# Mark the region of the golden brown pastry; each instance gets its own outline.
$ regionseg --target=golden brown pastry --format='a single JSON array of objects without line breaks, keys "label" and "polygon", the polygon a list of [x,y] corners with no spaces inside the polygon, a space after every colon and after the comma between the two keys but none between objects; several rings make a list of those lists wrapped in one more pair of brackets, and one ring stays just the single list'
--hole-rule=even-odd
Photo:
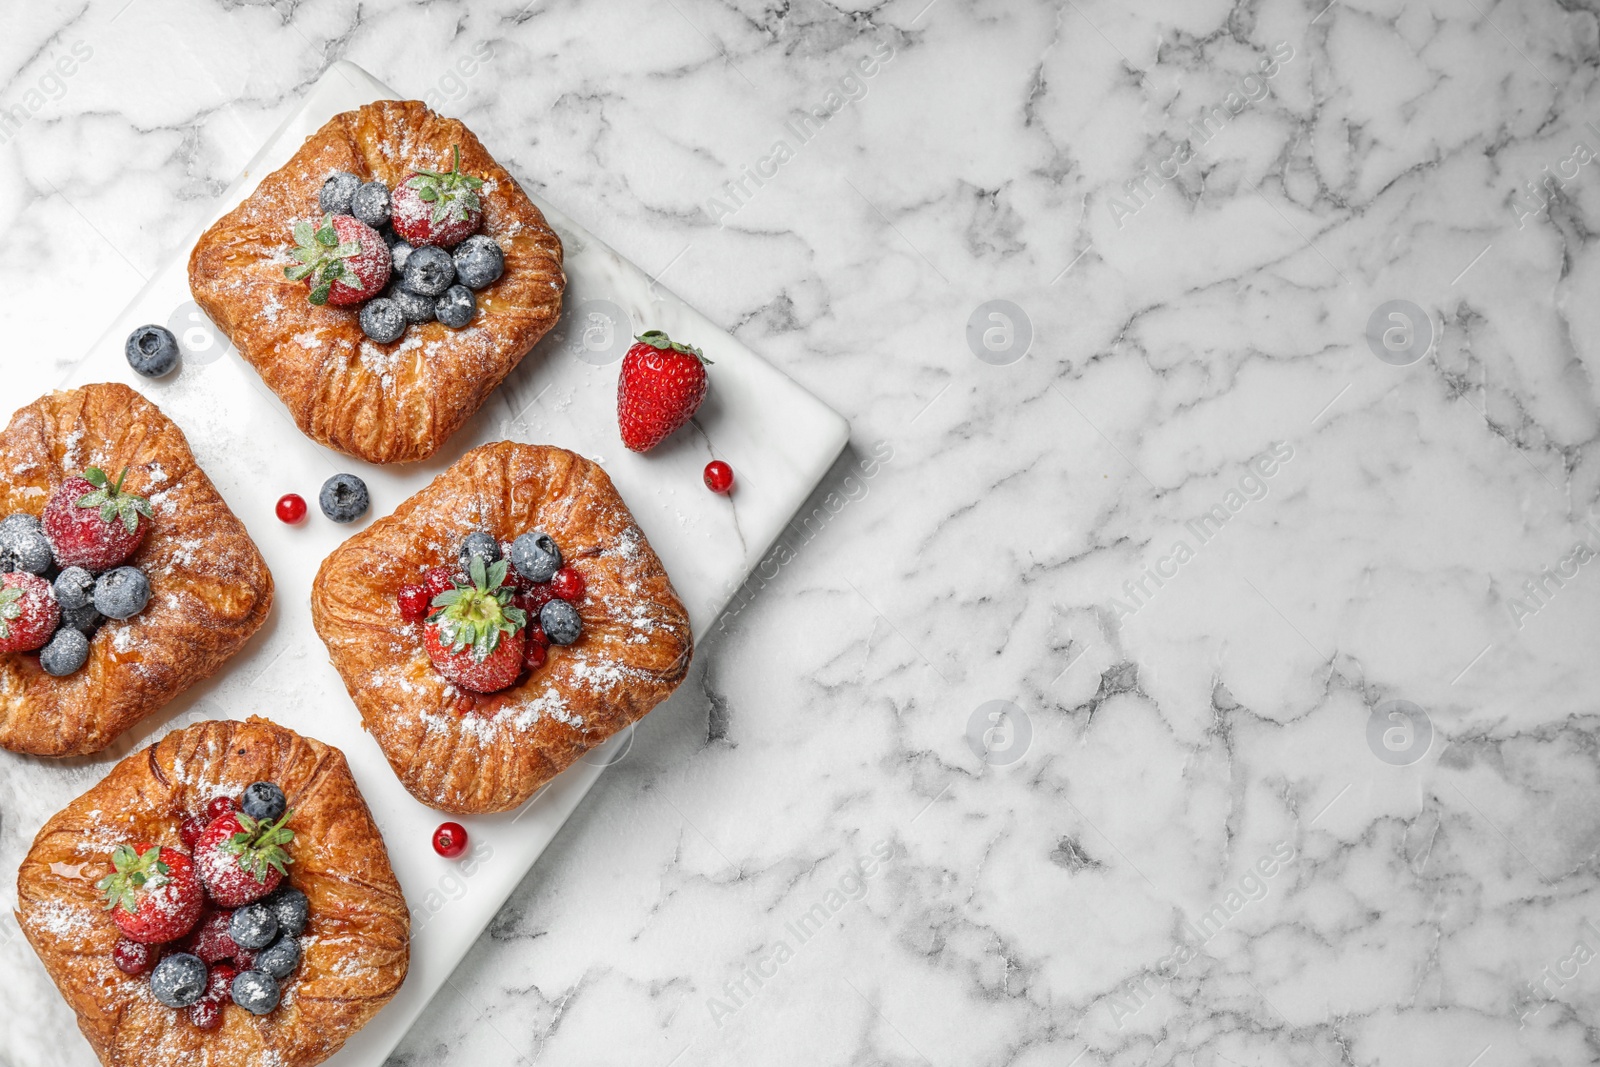
[{"label": "golden brown pastry", "polygon": [[189,687],[215,673],[264,622],[273,598],[273,580],[256,546],[194,458],[182,432],[150,402],[123,384],[97,384],[45,396],[17,412],[0,439],[0,515],[41,514],[57,485],[95,465],[115,477],[127,467],[125,490],[148,498],[153,514],[149,532],[128,562],[148,575],[151,596],[143,611],[124,621],[107,620],[90,639],[87,663],[71,674],[56,678],[42,670],[38,654],[0,652],[0,747],[36,755],[69,756],[97,752],[123,731]]},{"label": "golden brown pastry", "polygon": [[[324,561],[312,587],[313,621],[363,718],[405,787],[424,804],[455,813],[499,812],[517,807],[584,752],[642,717],[670,694],[687,672],[692,646],[689,620],[663,568],[603,469],[569,450],[502,441],[474,449],[385,518],[348,540]],[[431,567],[454,569],[463,540],[479,530],[505,545],[536,530],[557,542],[565,566],[579,573],[585,590],[575,603],[583,631],[573,644],[550,644],[546,661],[500,692],[477,696],[445,679],[425,649],[426,622],[406,621],[396,600],[401,589],[423,581]]]},{"label": "golden brown pastry", "polygon": [[[305,1067],[328,1058],[396,993],[408,970],[409,914],[381,837],[340,751],[256,717],[245,722],[209,721],[178,731],[122,760],[107,777],[44,825],[18,873],[18,922],[77,1017],[80,1028],[106,1067],[260,1067]],[[279,784],[291,811],[287,823],[294,831],[286,885],[305,894],[307,906],[299,965],[284,979],[276,1009],[259,1016],[230,1001],[223,1005],[220,1027],[206,1031],[195,1026],[186,1008],[171,1008],[155,999],[150,974],[129,975],[112,961],[120,935],[96,882],[109,870],[108,855],[117,843],[139,843],[189,851],[180,839],[181,820],[259,780]],[[163,954],[188,948],[180,943],[162,948]]]},{"label": "golden brown pastry", "polygon": [[[461,122],[436,115],[419,101],[381,102],[335,116],[307,141],[284,167],[267,176],[243,203],[207,230],[192,252],[188,274],[193,297],[286,406],[303,432],[319,442],[374,463],[414,461],[431,456],[482,404],[489,394],[558,320],[564,283],[561,242],[523,190]],[[294,265],[294,223],[320,221],[319,192],[329,174],[343,171],[396,188],[416,170],[451,170],[454,146],[460,146],[460,170],[483,179],[481,233],[496,239],[504,253],[504,275],[477,294],[477,315],[465,329],[454,330],[437,321],[411,325],[397,341],[379,344],[365,335],[358,321],[359,308],[311,305],[306,282],[286,279],[285,267]]]}]

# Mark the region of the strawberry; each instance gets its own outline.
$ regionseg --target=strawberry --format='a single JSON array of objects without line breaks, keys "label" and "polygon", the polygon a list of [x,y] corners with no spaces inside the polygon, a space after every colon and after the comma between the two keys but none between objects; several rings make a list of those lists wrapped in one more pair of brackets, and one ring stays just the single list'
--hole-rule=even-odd
[{"label": "strawberry", "polygon": [[460,152],[458,144],[454,149],[453,169],[446,173],[418,169],[393,191],[391,206],[391,228],[412,246],[433,245],[448,249],[458,244],[477,230],[482,218],[480,191],[483,185],[482,179],[460,172]]},{"label": "strawberry", "polygon": [[129,468],[124,468],[114,485],[100,468],[91,466],[82,475],[66,478],[56,489],[48,501],[42,516],[43,528],[59,567],[78,566],[94,572],[107,570],[127,560],[141,544],[153,520],[153,511],[147,498],[122,490]]},{"label": "strawberry", "polygon": [[437,670],[456,685],[475,692],[492,693],[513,685],[521,671],[528,617],[523,610],[512,605],[513,589],[506,580],[509,561],[502,559],[486,567],[481,556],[472,557],[468,582],[456,582],[451,589],[436,595],[424,632],[424,648]]},{"label": "strawberry", "polygon": [[705,367],[711,365],[699,349],[674,342],[662,331],[649,331],[640,335],[624,357],[619,378],[618,395],[618,420],[623,442],[632,451],[645,453],[682,426],[692,417],[706,395],[708,383]]},{"label": "strawberry", "polygon": [[145,944],[165,943],[184,936],[194,927],[204,906],[205,896],[190,856],[175,848],[146,845],[134,847],[122,843],[113,850],[111,858],[113,871],[97,883],[107,898],[106,906],[113,920],[129,940]]},{"label": "strawberry", "polygon": [[29,651],[41,648],[48,643],[59,624],[60,610],[50,583],[33,574],[17,571],[0,575],[0,652]]},{"label": "strawberry", "polygon": [[293,231],[296,247],[292,253],[299,263],[283,270],[290,281],[305,281],[310,291],[308,298],[313,305],[352,306],[373,297],[384,288],[390,277],[392,261],[388,246],[378,231],[350,215],[327,215],[317,228],[304,220],[294,223]]},{"label": "strawberry", "polygon": [[226,908],[235,908],[262,898],[275,890],[286,874],[286,865],[293,861],[282,847],[294,840],[294,832],[286,824],[293,812],[288,810],[276,821],[256,820],[242,812],[229,812],[213,819],[201,836],[195,852],[197,866],[206,889],[215,903]]}]

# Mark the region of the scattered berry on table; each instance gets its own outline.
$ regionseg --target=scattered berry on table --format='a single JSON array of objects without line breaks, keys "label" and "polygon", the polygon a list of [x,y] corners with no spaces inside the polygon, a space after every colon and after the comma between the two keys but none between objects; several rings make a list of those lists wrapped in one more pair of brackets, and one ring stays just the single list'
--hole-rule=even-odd
[{"label": "scattered berry on table", "polygon": [[413,292],[405,288],[402,282],[390,286],[384,297],[394,302],[399,308],[407,323],[418,325],[435,321],[436,297]]},{"label": "scattered berry on table", "polygon": [[113,962],[122,972],[135,976],[147,973],[154,965],[157,952],[149,945],[123,937],[117,941],[112,951]]},{"label": "scattered berry on table", "polygon": [[541,668],[546,661],[548,653],[545,643],[528,640],[525,646],[524,655],[524,670],[535,671]]},{"label": "scattered berry on table", "polygon": [[463,571],[470,573],[472,560],[480,558],[486,570],[501,559],[500,543],[491,535],[483,531],[473,531],[464,538],[459,551],[460,566]]},{"label": "scattered berry on table", "polygon": [[133,370],[144,377],[157,378],[164,376],[176,368],[180,351],[178,343],[172,332],[163,326],[151,324],[138,327],[130,333],[125,343],[125,356]]},{"label": "scattered berry on table", "polygon": [[309,903],[305,893],[292,887],[285,887],[266,901],[272,907],[281,931],[290,936],[298,936],[303,932],[308,918],[309,910]]},{"label": "scattered berry on table", "polygon": [[103,571],[123,562],[138,549],[153,521],[153,511],[148,499],[122,489],[129,470],[125,467],[114,484],[101,468],[90,466],[81,475],[67,478],[53,492],[43,512],[42,526],[58,567],[79,566],[92,571]]},{"label": "scattered berry on table", "polygon": [[208,981],[208,973],[205,963],[190,953],[176,953],[162,958],[151,974],[151,992],[160,1003],[173,1008],[187,1007],[200,1000],[206,989]]},{"label": "scattered berry on table", "polygon": [[435,316],[438,321],[453,329],[462,329],[470,323],[476,310],[475,297],[472,291],[464,285],[456,284],[451,286],[438,298],[435,309]]},{"label": "scattered berry on table", "polygon": [[439,825],[433,835],[433,848],[440,855],[446,858],[457,858],[466,850],[468,839],[467,831],[460,823],[446,822]]},{"label": "scattered berry on table", "polygon": [[636,452],[648,451],[690,420],[706,395],[708,383],[705,367],[710,365],[699,349],[672,341],[662,331],[649,331],[640,335],[623,358],[618,387],[618,424],[625,447]]},{"label": "scattered berry on table", "polygon": [[460,146],[454,146],[452,171],[442,172],[418,169],[394,190],[391,210],[392,226],[401,237],[415,246],[454,247],[477,230],[482,218],[482,206],[479,194],[484,181],[460,171]]},{"label": "scattered berry on table", "polygon": [[541,608],[540,617],[540,626],[553,644],[568,645],[573,643],[581,636],[582,626],[581,619],[576,609],[564,599],[552,599]]},{"label": "scattered berry on table", "polygon": [[498,242],[486,235],[475,235],[465,239],[455,250],[453,256],[458,281],[472,290],[480,290],[495,282],[502,275],[504,268],[504,253]]},{"label": "scattered berry on table", "polygon": [[58,627],[60,612],[50,583],[33,574],[19,571],[0,575],[0,652],[30,651],[44,647]]},{"label": "scattered berry on table", "polygon": [[108,571],[100,576],[96,583],[94,594],[94,607],[102,614],[111,619],[125,620],[141,612],[148,603],[151,593],[149,581],[142,571],[132,566],[120,566]]},{"label": "scattered berry on table", "polygon": [[111,853],[112,871],[96,884],[105,897],[112,919],[128,939],[148,944],[158,944],[174,940],[187,934],[199,920],[205,903],[205,896],[191,858],[178,849],[153,845],[144,846],[143,850],[121,843]]},{"label": "scattered berry on table", "polygon": [[391,256],[382,236],[372,227],[349,215],[327,215],[318,226],[303,220],[293,224],[295,265],[283,269],[288,280],[306,282],[309,289],[308,300],[315,305],[353,306],[374,296],[387,284],[391,271]]},{"label": "scattered berry on table", "polygon": [[425,572],[423,585],[430,601],[439,594],[450,591],[455,587],[458,580],[465,582],[465,575],[459,577],[447,567],[434,567]]},{"label": "scattered berry on table", "polygon": [[346,523],[355,521],[366,513],[371,503],[367,487],[363,480],[353,474],[341,473],[331,477],[324,483],[319,496],[319,504],[325,515],[335,522]]},{"label": "scattered berry on table", "polygon": [[89,651],[89,640],[80,630],[62,626],[40,652],[40,665],[45,672],[54,677],[66,677],[83,667],[87,660]]},{"label": "scattered berry on table", "polygon": [[562,567],[551,580],[551,589],[555,597],[570,602],[575,602],[581,599],[585,593],[586,584],[582,574],[570,567]]},{"label": "scattered berry on table", "polygon": [[277,922],[274,910],[264,902],[255,902],[238,908],[232,912],[228,929],[229,935],[237,946],[247,949],[263,949],[276,939],[278,932]]},{"label": "scattered berry on table", "polygon": [[238,804],[234,797],[226,795],[219,795],[209,802],[206,810],[208,822],[215,819],[231,814],[239,810]]},{"label": "scattered berry on table", "polygon": [[397,594],[397,601],[402,619],[409,623],[419,622],[425,618],[429,611],[431,598],[426,588],[419,583],[402,587]]},{"label": "scattered berry on table", "polygon": [[358,317],[360,326],[364,334],[373,341],[385,344],[397,341],[405,332],[407,321],[401,307],[393,300],[381,297],[367,301],[361,308]]},{"label": "scattered berry on table", "polygon": [[434,604],[438,609],[429,619],[424,630],[424,649],[437,670],[458,687],[480,693],[494,693],[513,685],[521,672],[527,615],[511,603],[515,591],[504,582],[510,563],[502,559],[487,567],[479,557],[471,560],[468,579],[435,597]]},{"label": "scattered berry on table", "polygon": [[281,883],[292,860],[283,847],[294,840],[294,832],[285,825],[292,812],[273,822],[258,822],[241,811],[214,818],[203,833],[195,851],[195,865],[213,901],[223,907],[237,908],[268,896]]},{"label": "scattered berry on table", "polygon": [[408,257],[403,275],[403,286],[415,293],[436,297],[448,290],[455,280],[454,265],[449,253],[440,248],[428,246],[415,248]]},{"label": "scattered berry on table", "polygon": [[539,583],[550,581],[562,565],[562,556],[553,538],[540,530],[522,534],[513,541],[510,556],[512,564],[522,576],[530,582]]},{"label": "scattered berry on table", "polygon": [[228,910],[210,912],[199,923],[184,947],[209,964],[235,957],[241,948],[231,937],[230,930],[233,912]]},{"label": "scattered berry on table", "polygon": [[287,524],[297,524],[303,520],[307,511],[307,506],[303,497],[294,493],[284,494],[278,501],[275,509],[278,519]]},{"label": "scattered berry on table", "polygon": [[25,572],[42,575],[54,564],[53,553],[39,518],[27,513],[15,513],[0,521],[0,570]]},{"label": "scattered berry on table", "polygon": [[300,960],[301,951],[298,939],[292,935],[283,933],[272,944],[257,954],[254,967],[281,981],[293,972]]},{"label": "scattered berry on table", "polygon": [[272,1011],[278,1004],[280,993],[277,980],[262,970],[244,970],[233,979],[231,993],[234,1003],[256,1015],[263,1015]]},{"label": "scattered berry on table", "polygon": [[706,465],[703,475],[705,486],[714,493],[725,494],[731,491],[734,481],[734,474],[730,465],[720,460],[713,460]]},{"label": "scattered berry on table", "polygon": [[58,604],[64,609],[80,608],[91,603],[96,579],[88,570],[73,565],[62,569],[52,585]]},{"label": "scattered berry on table", "polygon": [[326,179],[319,192],[319,208],[326,214],[342,215],[351,213],[354,195],[362,183],[358,176],[348,172],[339,171],[332,174]]},{"label": "scattered berry on table", "polygon": [[361,184],[353,195],[350,212],[358,220],[375,229],[385,226],[390,222],[391,197],[389,187],[379,179]]},{"label": "scattered berry on table", "polygon": [[286,809],[287,805],[285,794],[277,784],[269,781],[257,781],[246,786],[239,798],[241,811],[258,821],[270,821],[278,819]]}]

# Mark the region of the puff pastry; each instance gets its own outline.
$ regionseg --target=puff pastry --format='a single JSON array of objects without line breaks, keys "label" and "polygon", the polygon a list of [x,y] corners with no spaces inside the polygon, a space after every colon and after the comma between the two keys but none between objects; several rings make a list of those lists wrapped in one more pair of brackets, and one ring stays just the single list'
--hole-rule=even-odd
[{"label": "puff pastry", "polygon": [[[515,808],[587,750],[643,716],[671,693],[687,672],[693,645],[688,617],[662,566],[602,467],[561,448],[501,442],[473,450],[389,515],[347,541],[324,561],[312,586],[312,619],[364,720],[407,790],[428,806],[455,813],[497,812]],[[463,537],[481,529],[506,542],[534,529],[552,535],[566,562],[584,576],[587,593],[578,607],[584,631],[574,645],[550,647],[548,661],[511,689],[480,698],[462,713],[463,696],[434,669],[423,648],[421,625],[403,621],[396,603],[396,591],[454,555]]]},{"label": "puff pastry", "polygon": [[[207,721],[176,732],[119,762],[106,778],[44,824],[21,866],[17,883],[19,924],[78,1019],[79,1027],[106,1067],[160,1067],[178,1065],[305,1067],[328,1058],[394,995],[408,972],[409,914],[382,839],[340,751],[257,717],[244,722]],[[150,996],[148,978],[124,975],[112,962],[111,950],[120,935],[96,886],[114,844],[130,840],[179,847],[180,813],[200,811],[217,795],[233,795],[256,779],[281,784],[293,811],[290,881],[310,899],[302,960],[276,1011],[259,1017],[228,1003],[220,1029],[204,1032]]]},{"label": "puff pastry", "polygon": [[[419,461],[433,454],[482,404],[489,394],[558,319],[565,282],[561,242],[523,190],[461,122],[436,115],[419,101],[383,101],[335,116],[307,141],[284,167],[267,176],[246,200],[205,232],[191,254],[188,280],[195,300],[287,407],[300,429],[313,439],[372,463]],[[358,309],[311,305],[304,284],[287,280],[294,221],[319,219],[318,193],[327,174],[341,170],[396,187],[415,170],[448,166],[458,144],[462,170],[484,179],[482,232],[498,240],[506,256],[503,276],[478,295],[479,316],[465,330],[453,330],[435,321],[409,328],[400,340],[384,345],[366,338],[359,325]]]},{"label": "puff pastry", "polygon": [[39,515],[57,484],[93,465],[116,473],[127,467],[127,489],[149,498],[156,515],[151,531],[130,561],[149,575],[154,592],[145,611],[125,621],[108,620],[92,638],[86,666],[62,678],[43,672],[36,656],[18,652],[0,654],[0,747],[36,755],[68,756],[92,753],[184,690],[215,673],[264,622],[273,598],[273,580],[256,546],[196,461],[181,430],[140,394],[121,384],[97,384],[45,396],[17,412],[0,439],[0,515],[24,512]]}]

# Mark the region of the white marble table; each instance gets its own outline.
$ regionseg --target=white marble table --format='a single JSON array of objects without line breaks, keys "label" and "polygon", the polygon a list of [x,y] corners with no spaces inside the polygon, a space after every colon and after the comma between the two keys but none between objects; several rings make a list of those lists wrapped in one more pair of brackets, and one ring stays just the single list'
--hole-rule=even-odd
[{"label": "white marble table", "polygon": [[[0,46],[3,415],[61,379],[331,60],[344,58],[464,119],[542,194],[851,418],[853,450],[703,652],[681,694],[648,719],[395,1055],[395,1063],[820,1064],[1579,1064],[1599,1057],[1597,675],[1600,318],[1595,14],[1550,3],[1151,5],[1069,0],[1059,6],[912,0],[852,11],[817,4],[324,2],[229,5],[193,0],[89,0],[85,6],[13,5]],[[63,1067],[93,1060],[9,916],[0,920],[0,1064]],[[87,787],[83,769],[0,756],[0,906],[33,830],[16,812]]]}]

